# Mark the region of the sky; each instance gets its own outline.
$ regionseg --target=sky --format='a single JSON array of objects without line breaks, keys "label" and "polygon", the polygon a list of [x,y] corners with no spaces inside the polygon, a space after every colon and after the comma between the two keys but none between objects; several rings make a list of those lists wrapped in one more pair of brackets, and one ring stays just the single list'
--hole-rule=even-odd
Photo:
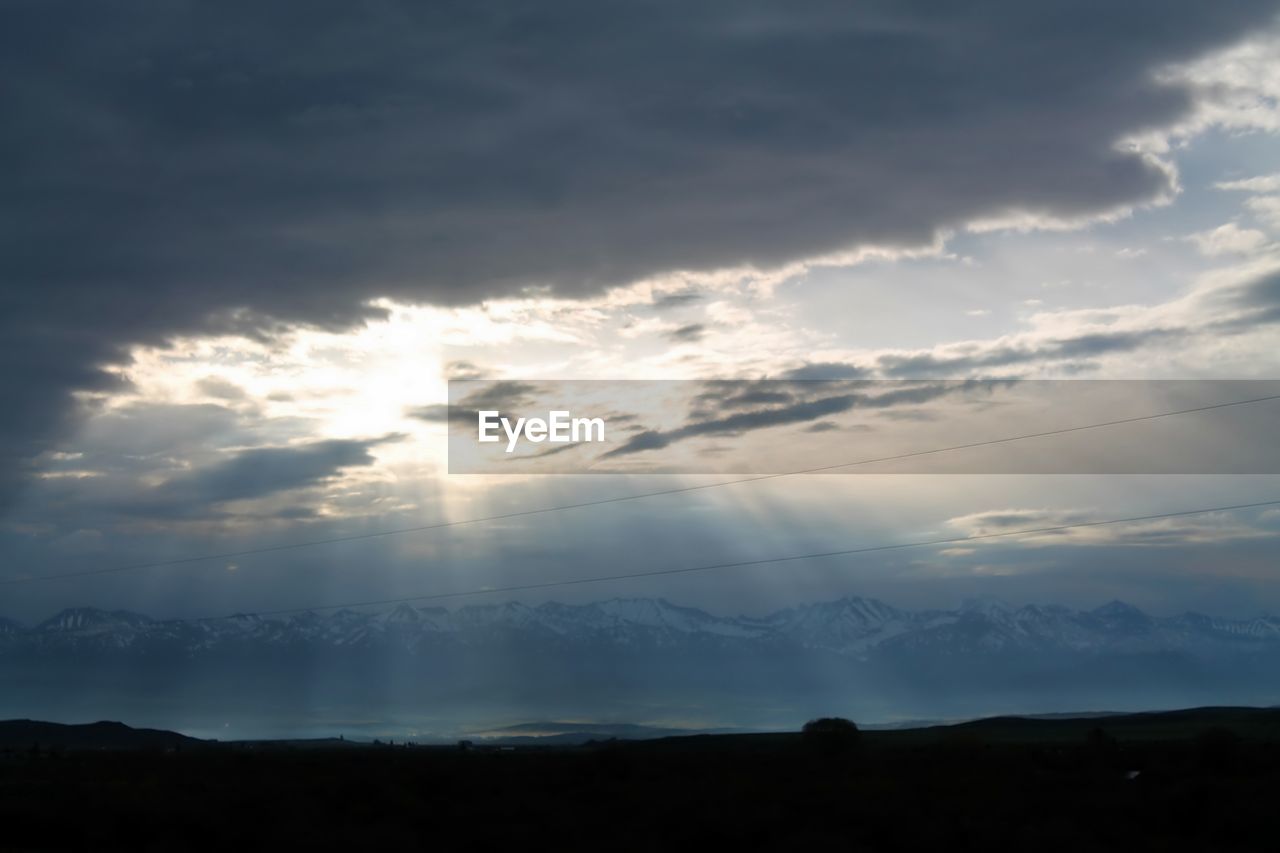
[{"label": "sky", "polygon": [[[956,474],[802,476],[375,538],[193,562],[189,558],[445,523],[716,481],[717,475],[450,475],[442,411],[450,379],[536,380],[983,379],[1265,380],[1280,378],[1280,14],[1275,3],[699,3],[337,3],[119,3],[4,2],[0,49],[6,119],[0,128],[0,383],[0,615],[32,624],[67,606],[120,607],[164,618],[307,607],[969,535],[993,531],[1280,499],[1280,475]],[[1246,616],[1280,609],[1280,509],[1266,507],[1039,536],[522,593],[525,602],[656,595],[719,613],[758,612],[857,593],[906,607],[950,607],[971,596],[1092,607],[1118,597],[1154,612]],[[1280,402],[1186,418],[1209,441],[1268,434]],[[858,434],[831,429],[823,447],[859,454]],[[909,417],[877,423],[903,443],[915,434]]]}]

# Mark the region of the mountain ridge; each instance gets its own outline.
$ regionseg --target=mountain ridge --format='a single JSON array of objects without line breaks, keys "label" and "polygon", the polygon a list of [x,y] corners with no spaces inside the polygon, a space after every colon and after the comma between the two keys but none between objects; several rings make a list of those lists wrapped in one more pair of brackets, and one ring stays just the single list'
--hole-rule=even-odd
[{"label": "mountain ridge", "polygon": [[0,749],[61,748],[105,750],[139,749],[158,750],[174,750],[188,746],[203,745],[205,741],[168,730],[133,727],[117,721],[101,721],[79,724],[69,724],[27,719],[0,720]]},{"label": "mountain ridge", "polygon": [[1280,619],[1228,619],[1192,613],[1156,617],[1124,603],[1091,608],[970,602],[956,609],[907,609],[858,595],[800,604],[760,615],[726,616],[656,598],[617,598],[580,604],[500,602],[449,608],[403,605],[376,611],[340,610],[269,616],[245,614],[218,620],[159,620],[127,611],[72,607],[30,627],[0,634],[0,715],[37,717],[69,706],[89,715],[163,722],[156,709],[162,706],[200,731],[306,732],[320,736],[356,731],[349,720],[394,721],[394,730],[449,732],[523,719],[601,718],[709,728],[794,726],[832,711],[867,720],[962,718],[1095,707],[1123,710],[1215,704],[1266,705],[1280,703]]},{"label": "mountain ridge", "polygon": [[762,616],[725,616],[655,598],[615,598],[582,604],[509,602],[467,605],[457,608],[415,607],[406,602],[382,611],[337,610],[327,614],[313,610],[276,618],[244,614],[217,620],[158,620],[141,613],[85,607],[67,608],[29,628],[11,620],[0,622],[0,651],[31,645],[113,646],[124,648],[143,641],[164,639],[187,644],[192,651],[225,642],[250,640],[260,643],[312,643],[350,646],[392,640],[411,646],[428,638],[477,638],[504,632],[532,632],[552,638],[623,642],[642,639],[662,645],[701,637],[706,640],[781,643],[857,657],[882,648],[906,648],[940,643],[993,650],[1004,648],[1084,650],[1114,648],[1142,651],[1223,645],[1280,645],[1280,618],[1268,616],[1232,620],[1189,611],[1166,617],[1152,616],[1125,602],[1113,601],[1085,611],[1052,604],[1011,605],[990,600],[967,601],[955,610],[909,610],[857,595],[782,608]]}]

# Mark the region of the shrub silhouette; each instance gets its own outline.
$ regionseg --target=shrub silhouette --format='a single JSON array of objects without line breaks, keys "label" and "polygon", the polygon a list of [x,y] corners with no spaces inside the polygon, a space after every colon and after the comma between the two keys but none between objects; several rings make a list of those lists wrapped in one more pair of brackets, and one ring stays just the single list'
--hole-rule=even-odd
[{"label": "shrub silhouette", "polygon": [[809,721],[803,727],[801,733],[802,741],[808,749],[817,754],[827,756],[846,756],[852,754],[858,747],[860,740],[860,732],[856,724],[846,718],[832,717],[825,717]]}]

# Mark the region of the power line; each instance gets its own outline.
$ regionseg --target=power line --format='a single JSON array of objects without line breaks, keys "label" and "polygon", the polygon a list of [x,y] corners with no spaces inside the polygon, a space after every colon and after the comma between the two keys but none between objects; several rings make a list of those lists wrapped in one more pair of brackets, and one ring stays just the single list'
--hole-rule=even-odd
[{"label": "power line", "polygon": [[386,537],[531,516],[705,490],[716,488],[920,457],[1084,431],[1277,400],[1280,394],[1106,421],[911,452],[703,484],[685,486],[567,504],[562,504],[416,526],[273,545],[242,550],[46,575],[0,579],[0,586],[81,578],[210,561],[247,557],[317,546],[369,540]]},{"label": "power line", "polygon": [[[1076,522],[1066,524],[872,546],[682,567],[495,587],[486,587],[460,591],[267,610],[187,618],[173,618],[151,621],[149,625],[159,625],[221,621],[251,617],[258,618],[348,608],[382,606],[404,603],[452,599],[485,595],[529,591],[633,579],[696,573],[790,562],[956,544],[985,540],[1059,532],[1068,530],[1234,511],[1280,505],[1280,499],[1111,519]],[[71,629],[60,633],[91,633],[96,629]]]},{"label": "power line", "polygon": [[507,593],[682,574],[687,574],[799,561],[965,543],[984,540],[1060,532],[1070,530],[1275,506],[1280,505],[1280,499],[1265,501],[1118,518],[1078,522],[1058,525],[926,540],[870,546],[692,566],[624,573],[450,592],[302,607],[276,609],[226,615],[167,620],[163,622],[192,622],[217,621],[248,616],[263,617],[348,608],[366,607]]}]

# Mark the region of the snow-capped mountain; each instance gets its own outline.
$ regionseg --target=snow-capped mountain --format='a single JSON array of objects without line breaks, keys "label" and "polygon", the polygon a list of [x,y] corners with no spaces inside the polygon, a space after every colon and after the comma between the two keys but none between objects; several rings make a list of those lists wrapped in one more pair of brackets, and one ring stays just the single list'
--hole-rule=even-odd
[{"label": "snow-capped mountain", "polygon": [[29,629],[10,621],[0,622],[0,654],[11,656],[33,647],[70,649],[167,647],[193,655],[226,646],[394,647],[406,652],[442,642],[461,646],[517,637],[596,645],[645,646],[676,649],[689,643],[782,647],[823,651],[862,660],[880,651],[945,646],[951,654],[1001,650],[1037,652],[1180,652],[1212,654],[1280,649],[1280,620],[1274,616],[1232,621],[1191,613],[1160,619],[1119,601],[1084,612],[1054,605],[1013,606],[993,600],[968,601],[955,611],[906,611],[870,598],[849,597],[780,610],[762,617],[719,616],[659,599],[615,599],[579,605],[548,602],[533,607],[514,602],[465,606],[454,610],[439,607],[419,608],[406,603],[384,612],[339,611],[263,618],[249,614],[213,620],[154,620],[142,614],[82,607],[65,610]]},{"label": "snow-capped mountain", "polygon": [[1214,704],[1280,704],[1280,618],[1232,620],[1191,613],[1159,618],[1117,601],[1088,611],[1053,605],[1014,606],[991,600],[971,601],[954,610],[911,611],[868,598],[851,597],[781,609],[763,616],[725,616],[659,599],[616,599],[583,604],[509,602],[448,608],[402,605],[379,612],[344,610],[266,617],[249,614],[212,620],[158,620],[136,613],[75,608],[30,627],[0,622],[0,716],[39,717],[80,707],[91,717],[118,716],[171,727],[177,717],[220,729],[231,720],[261,728],[266,717],[282,731],[333,731],[324,720],[365,719],[372,711],[398,719],[464,726],[555,718],[623,720],[635,722],[692,721],[701,726],[795,725],[812,716],[835,713],[873,720],[1076,710],[1122,710]]}]

